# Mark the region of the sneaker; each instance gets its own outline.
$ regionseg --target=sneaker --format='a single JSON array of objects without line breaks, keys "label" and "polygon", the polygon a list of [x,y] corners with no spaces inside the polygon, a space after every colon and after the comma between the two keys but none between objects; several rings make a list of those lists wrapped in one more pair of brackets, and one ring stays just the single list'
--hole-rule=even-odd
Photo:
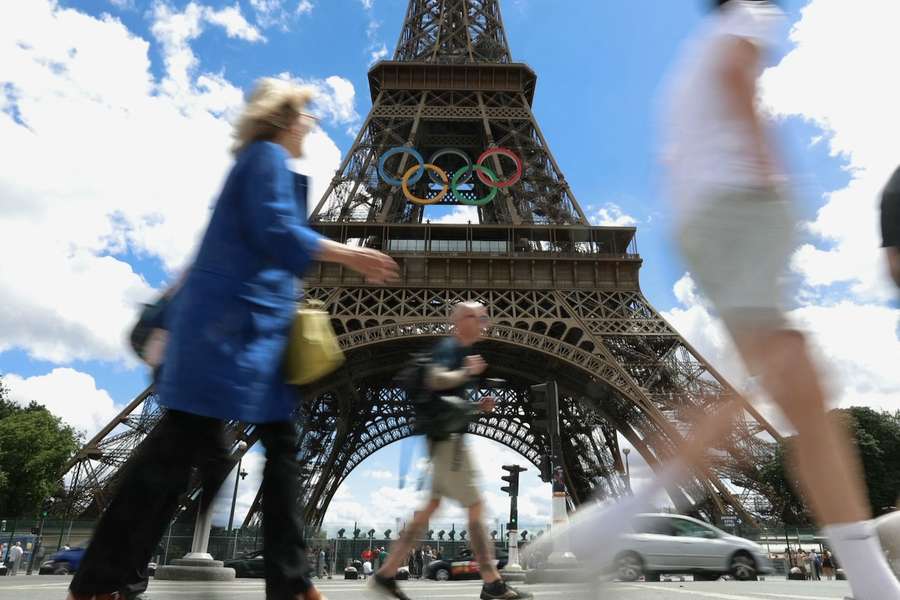
[{"label": "sneaker", "polygon": [[376,573],[372,577],[368,585],[370,590],[386,598],[393,598],[397,600],[411,600],[407,595],[400,590],[395,578],[391,578],[380,575]]},{"label": "sneaker", "polygon": [[480,596],[481,600],[492,600],[497,599],[510,600],[529,599],[533,598],[533,594],[527,592],[523,592],[515,589],[501,579],[491,584],[484,584]]}]

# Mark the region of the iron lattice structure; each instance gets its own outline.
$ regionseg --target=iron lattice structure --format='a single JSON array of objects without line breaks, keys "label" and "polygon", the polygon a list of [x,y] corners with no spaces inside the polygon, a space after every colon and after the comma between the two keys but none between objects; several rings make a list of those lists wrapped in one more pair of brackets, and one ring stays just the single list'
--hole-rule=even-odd
[{"label": "iron lattice structure", "polygon": [[[549,435],[537,425],[527,386],[553,379],[560,388],[561,458],[573,503],[578,504],[596,496],[618,496],[625,491],[619,433],[655,468],[691,428],[690,416],[736,395],[727,382],[666,322],[641,293],[634,227],[591,227],[556,162],[531,110],[537,76],[527,65],[512,62],[497,0],[411,0],[394,58],[377,64],[368,72],[373,106],[350,151],[310,219],[311,226],[334,240],[382,249],[401,265],[401,281],[389,288],[368,286],[360,277],[335,265],[317,264],[306,277],[306,296],[326,303],[348,361],[339,371],[305,390],[302,423],[303,506],[308,524],[320,524],[335,492],[353,469],[380,448],[411,435],[411,406],[391,379],[413,350],[429,346],[448,333],[448,310],[459,300],[477,300],[487,305],[494,325],[478,349],[491,366],[490,375],[509,382],[491,394],[500,396],[496,411],[472,424],[470,431],[508,446],[536,466],[550,451]],[[422,205],[407,202],[400,188],[384,182],[378,171],[380,156],[394,146],[415,147],[426,157],[449,147],[440,166],[451,176],[489,147],[509,147],[523,160],[523,177],[473,213],[468,224],[429,223]],[[757,482],[755,467],[778,434],[746,403],[737,427],[723,448],[716,449],[713,469],[668,492],[679,509],[701,511],[712,519],[731,512],[752,521],[733,484],[767,495]],[[83,514],[102,509],[119,468],[160,415],[149,389],[82,450],[72,463],[71,510]],[[442,187],[425,176],[409,188],[416,196],[433,199]],[[385,171],[404,174],[412,165],[410,154],[399,154],[384,162]],[[503,180],[511,175],[509,162],[495,155],[489,165]],[[235,440],[256,441],[252,425],[235,423]],[[462,192],[469,199],[489,191],[474,177]],[[255,518],[259,496],[245,522]],[[455,204],[450,194],[440,204]]]}]

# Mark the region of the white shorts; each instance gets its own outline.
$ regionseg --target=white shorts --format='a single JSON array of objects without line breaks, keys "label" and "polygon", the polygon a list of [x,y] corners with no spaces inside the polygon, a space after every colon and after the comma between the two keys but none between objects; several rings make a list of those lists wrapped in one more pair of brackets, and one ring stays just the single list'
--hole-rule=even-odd
[{"label": "white shorts", "polygon": [[734,188],[721,187],[711,190],[695,212],[684,219],[677,231],[678,245],[694,279],[705,296],[710,300],[732,334],[748,331],[784,329],[788,326],[781,303],[783,296],[782,276],[793,249],[795,221],[789,201],[776,189]]}]

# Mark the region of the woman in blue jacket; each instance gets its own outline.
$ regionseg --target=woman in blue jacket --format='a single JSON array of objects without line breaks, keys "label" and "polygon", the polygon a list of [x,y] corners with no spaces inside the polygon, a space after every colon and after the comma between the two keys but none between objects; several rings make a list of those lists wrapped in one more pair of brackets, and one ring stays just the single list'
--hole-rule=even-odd
[{"label": "woman in blue jacket", "polygon": [[179,496],[186,491],[192,469],[225,459],[231,454],[224,432],[229,419],[256,424],[267,458],[262,482],[266,600],[317,600],[321,597],[310,581],[301,521],[297,511],[299,467],[296,461],[298,439],[291,417],[298,400],[295,389],[286,384],[281,362],[296,309],[295,278],[302,277],[311,260],[336,262],[365,275],[370,282],[381,283],[397,278],[397,265],[387,256],[370,249],[349,247],[324,238],[306,227],[306,178],[288,171],[286,159],[301,156],[303,140],[313,122],[303,112],[311,93],[282,80],[265,79],[258,84],[235,128],[235,162],[219,198],[195,260],[166,317],[169,334],[165,352],[165,365],[158,386],[160,403],[169,409],[129,462],[116,495],[98,523],[93,540],[70,587],[70,600],[128,598],[127,583],[146,565],[177,508]]}]

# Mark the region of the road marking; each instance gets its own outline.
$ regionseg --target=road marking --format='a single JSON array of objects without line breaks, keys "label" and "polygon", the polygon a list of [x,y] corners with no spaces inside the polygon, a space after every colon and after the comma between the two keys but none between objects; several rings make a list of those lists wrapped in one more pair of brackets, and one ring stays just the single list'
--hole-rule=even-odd
[{"label": "road marking", "polygon": [[840,600],[846,596],[842,593],[837,596],[813,596],[790,594],[775,592],[746,592],[747,595],[741,595],[727,594],[689,589],[650,585],[629,585],[628,587],[632,589],[639,589],[659,591],[668,593],[687,594],[724,600],[755,600],[760,597],[772,600],[777,599],[806,600]]}]

